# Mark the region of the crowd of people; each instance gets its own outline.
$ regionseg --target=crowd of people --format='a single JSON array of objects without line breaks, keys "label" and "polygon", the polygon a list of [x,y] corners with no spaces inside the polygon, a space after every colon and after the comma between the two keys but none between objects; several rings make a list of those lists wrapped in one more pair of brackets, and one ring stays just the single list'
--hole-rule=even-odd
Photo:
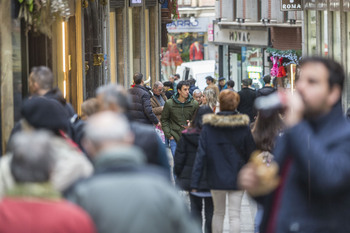
[{"label": "crowd of people", "polygon": [[[250,204],[255,233],[294,232],[350,232],[350,225],[347,220],[350,185],[350,151],[347,144],[350,140],[350,126],[342,111],[341,99],[345,76],[343,68],[338,63],[325,58],[313,57],[302,60],[294,94],[275,89],[269,74],[264,77],[265,86],[259,90],[252,89],[250,79],[243,79],[240,92],[234,91],[235,83],[222,77],[217,80],[210,76],[206,78],[207,86],[204,91],[195,86],[196,79],[184,81],[177,74],[165,82],[156,81],[152,87],[146,87],[142,73],[134,73],[132,87],[128,89],[116,84],[101,86],[96,91],[96,98],[87,99],[81,106],[82,115],[78,116],[70,104],[66,102],[60,90],[54,87],[54,76],[48,67],[35,67],[29,77],[29,88],[31,96],[23,103],[20,122],[16,124],[8,143],[7,152],[0,160],[0,232],[68,232],[177,233],[222,233],[224,229],[224,217],[229,216],[229,233],[240,232],[241,224],[241,203],[245,192],[251,197]],[[257,108],[255,104],[258,98],[267,108]],[[189,199],[189,204],[185,201],[179,190],[184,190]],[[276,104],[269,104],[273,97]]]}]

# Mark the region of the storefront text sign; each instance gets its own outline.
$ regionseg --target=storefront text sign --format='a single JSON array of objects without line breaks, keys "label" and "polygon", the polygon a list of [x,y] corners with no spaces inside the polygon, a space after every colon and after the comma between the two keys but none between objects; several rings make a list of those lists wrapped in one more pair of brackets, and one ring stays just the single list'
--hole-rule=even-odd
[{"label": "storefront text sign", "polygon": [[130,2],[130,7],[141,6],[143,5],[143,0],[129,0]]},{"label": "storefront text sign", "polygon": [[218,43],[233,44],[253,45],[262,46],[267,46],[268,44],[268,33],[267,29],[259,30],[242,30],[226,28],[220,28],[216,23],[214,26],[214,42]]},{"label": "storefront text sign", "polygon": [[174,33],[193,32],[207,32],[208,28],[209,20],[208,18],[197,18],[189,19],[183,18],[185,19],[180,19],[167,24],[167,29],[168,33]]},{"label": "storefront text sign", "polygon": [[302,8],[302,0],[281,0],[281,11],[300,11],[304,10]]},{"label": "storefront text sign", "polygon": [[214,30],[213,25],[214,24],[210,23],[208,25],[208,41],[212,42],[213,40],[214,42]]}]

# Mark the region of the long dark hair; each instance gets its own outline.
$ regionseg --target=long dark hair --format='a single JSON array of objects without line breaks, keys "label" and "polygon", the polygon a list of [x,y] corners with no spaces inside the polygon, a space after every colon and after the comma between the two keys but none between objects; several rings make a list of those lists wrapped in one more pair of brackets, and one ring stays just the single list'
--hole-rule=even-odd
[{"label": "long dark hair", "polygon": [[276,137],[279,135],[284,128],[284,124],[278,111],[275,112],[267,117],[259,113],[252,129],[252,133],[257,149],[261,150],[262,151],[267,151],[272,152],[273,148],[274,149]]},{"label": "long dark hair", "polygon": [[200,131],[201,130],[203,125],[203,121],[202,120],[204,115],[207,114],[213,113],[213,110],[207,105],[205,105],[198,108],[193,116],[190,126],[190,128],[195,130]]}]

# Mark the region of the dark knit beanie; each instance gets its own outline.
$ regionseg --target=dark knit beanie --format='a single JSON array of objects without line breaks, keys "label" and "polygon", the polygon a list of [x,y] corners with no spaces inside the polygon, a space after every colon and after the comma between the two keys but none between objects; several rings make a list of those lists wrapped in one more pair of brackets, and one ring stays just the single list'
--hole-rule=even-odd
[{"label": "dark knit beanie", "polygon": [[67,132],[69,127],[69,122],[66,111],[63,106],[59,102],[55,100],[42,97],[32,97],[24,102],[22,106],[21,112],[23,117],[29,124],[35,128],[40,129],[46,129],[56,133],[60,130]]}]

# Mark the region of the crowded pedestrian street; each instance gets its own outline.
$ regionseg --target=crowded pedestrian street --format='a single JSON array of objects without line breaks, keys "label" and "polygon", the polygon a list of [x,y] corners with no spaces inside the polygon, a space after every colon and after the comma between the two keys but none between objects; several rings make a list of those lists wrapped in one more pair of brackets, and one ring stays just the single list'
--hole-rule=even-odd
[{"label": "crowded pedestrian street", "polygon": [[0,0],[0,233],[290,233],[350,233],[350,87],[350,0]]}]

